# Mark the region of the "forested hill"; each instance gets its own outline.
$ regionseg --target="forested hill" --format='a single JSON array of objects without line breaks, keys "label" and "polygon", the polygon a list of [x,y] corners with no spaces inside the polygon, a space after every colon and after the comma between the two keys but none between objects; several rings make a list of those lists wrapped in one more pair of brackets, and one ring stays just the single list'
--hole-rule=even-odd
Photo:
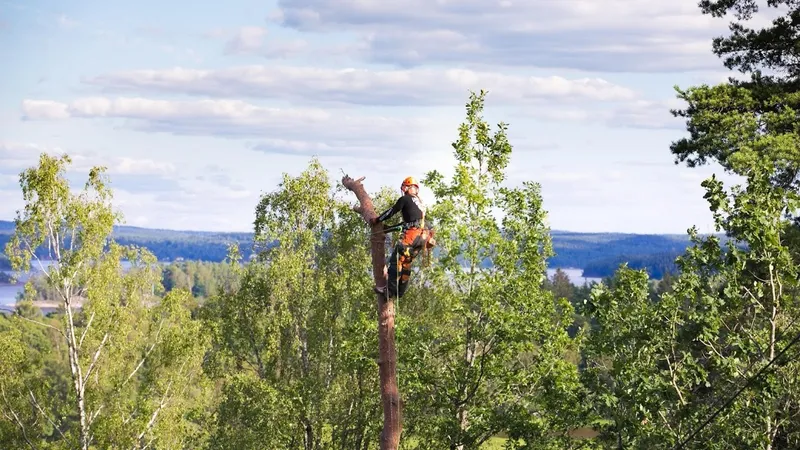
[{"label": "forested hill", "polygon": [[584,277],[602,277],[611,276],[621,263],[626,262],[633,268],[647,268],[649,274],[655,278],[660,278],[665,271],[675,272],[674,260],[691,244],[687,234],[673,234],[663,235],[612,233],[582,233],[552,230],[551,235],[556,255],[549,260],[549,267],[572,267],[584,269]]},{"label": "forested hill", "polygon": [[[626,262],[633,268],[647,268],[651,276],[659,279],[665,270],[674,271],[674,260],[689,244],[688,235],[648,235],[613,233],[583,233],[553,230],[551,234],[556,255],[549,262],[550,267],[571,267],[584,269],[584,277],[609,277],[621,262]],[[228,245],[235,242],[239,244],[244,257],[250,257],[253,233],[184,231],[118,226],[113,234],[120,244],[133,244],[147,248],[163,261],[181,259],[221,262],[226,257]],[[0,220],[0,244],[4,247],[14,229],[13,222]]]}]

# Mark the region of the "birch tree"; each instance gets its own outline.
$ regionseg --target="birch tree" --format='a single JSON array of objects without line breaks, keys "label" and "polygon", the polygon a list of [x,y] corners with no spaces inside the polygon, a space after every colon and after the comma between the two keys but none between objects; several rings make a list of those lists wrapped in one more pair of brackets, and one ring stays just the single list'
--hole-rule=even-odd
[{"label": "birch tree", "polygon": [[212,444],[214,448],[247,449],[273,448],[315,450],[325,448],[367,449],[376,447],[380,400],[377,388],[377,373],[374,369],[376,334],[371,319],[374,306],[360,299],[372,293],[368,270],[369,258],[363,247],[370,235],[347,205],[335,196],[327,172],[316,159],[298,176],[286,174],[277,189],[263,195],[256,209],[255,230],[258,260],[239,266],[235,253],[230,256],[240,278],[235,288],[211,300],[204,314],[214,340],[214,355],[209,362],[215,376],[224,382]]},{"label": "birch tree", "polygon": [[[55,323],[15,315],[15,320],[24,321],[49,329],[57,339],[53,346],[66,354],[70,385],[64,397],[30,398],[31,407],[55,428],[57,445],[64,448],[141,448],[164,444],[179,449],[197,430],[191,427],[186,412],[199,405],[201,366],[205,342],[198,323],[192,321],[186,305],[188,292],[175,291],[162,300],[154,296],[161,272],[153,255],[144,249],[117,245],[110,238],[114,225],[122,216],[111,207],[112,193],[102,167],[92,168],[82,191],[73,193],[65,174],[71,159],[66,155],[57,157],[41,154],[38,166],[27,169],[19,176],[25,207],[16,215],[14,235],[5,249],[15,270],[28,271],[33,264],[40,269],[59,301],[60,320]],[[47,248],[48,259],[37,257],[36,249]],[[53,414],[63,409],[65,414]]]}]

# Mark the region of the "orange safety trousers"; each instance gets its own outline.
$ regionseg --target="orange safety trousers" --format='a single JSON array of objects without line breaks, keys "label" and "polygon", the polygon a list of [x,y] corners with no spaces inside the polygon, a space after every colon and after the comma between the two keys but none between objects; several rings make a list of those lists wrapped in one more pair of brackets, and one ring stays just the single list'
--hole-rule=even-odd
[{"label": "orange safety trousers", "polygon": [[[388,271],[387,270],[388,286],[387,293],[390,298],[398,298],[403,296],[407,289],[411,274],[411,265],[417,255],[424,249],[431,249],[435,244],[432,230],[415,227],[410,227],[403,232],[390,257]],[[399,265],[400,271],[398,277],[398,267]]]}]

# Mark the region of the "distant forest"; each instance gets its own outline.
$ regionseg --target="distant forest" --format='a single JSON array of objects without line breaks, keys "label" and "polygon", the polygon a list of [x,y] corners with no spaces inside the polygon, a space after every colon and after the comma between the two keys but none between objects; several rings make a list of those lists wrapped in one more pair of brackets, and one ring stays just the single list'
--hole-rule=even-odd
[{"label": "distant forest", "polygon": [[[688,235],[657,235],[610,233],[583,233],[553,230],[551,234],[556,255],[548,260],[549,267],[574,268],[583,269],[585,277],[610,277],[622,262],[635,269],[646,269],[651,278],[660,279],[665,272],[676,273],[674,261],[690,243]],[[173,261],[180,258],[186,260],[218,262],[225,260],[230,243],[237,243],[244,258],[249,258],[252,253],[252,233],[244,233],[166,230],[123,226],[117,226],[113,235],[120,244],[146,247],[162,261]],[[4,248],[14,230],[13,222],[0,220],[0,245]],[[0,270],[8,270],[8,261],[0,256]],[[46,257],[46,248],[39,251],[41,257]]]}]

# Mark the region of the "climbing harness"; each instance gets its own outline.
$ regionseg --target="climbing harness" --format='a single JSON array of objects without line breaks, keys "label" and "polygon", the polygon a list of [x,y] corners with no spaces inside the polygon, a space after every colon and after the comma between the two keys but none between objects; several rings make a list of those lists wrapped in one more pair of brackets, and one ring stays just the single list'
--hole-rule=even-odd
[{"label": "climbing harness", "polygon": [[387,234],[391,232],[400,231],[405,231],[411,228],[416,228],[425,229],[424,226],[425,222],[423,217],[423,219],[417,221],[409,222],[401,222],[394,225],[388,226],[384,226],[382,231],[376,231],[371,233],[371,235],[383,234]]},{"label": "climbing harness", "polygon": [[423,249],[429,257],[429,249],[436,244],[433,238],[433,230],[425,229],[425,205],[412,187],[419,189],[419,185],[413,177],[408,177],[403,180],[400,189],[404,195],[395,202],[394,206],[384,212],[374,219],[368,220],[372,224],[377,224],[386,220],[398,212],[402,212],[404,222],[389,226],[384,226],[379,230],[370,232],[370,237],[382,234],[386,234],[396,231],[401,231],[399,239],[395,244],[391,255],[388,259],[389,266],[386,270],[386,287],[382,290],[375,285],[375,292],[382,295],[386,298],[395,298],[398,302],[407,289],[412,273],[411,267],[414,260]]}]

